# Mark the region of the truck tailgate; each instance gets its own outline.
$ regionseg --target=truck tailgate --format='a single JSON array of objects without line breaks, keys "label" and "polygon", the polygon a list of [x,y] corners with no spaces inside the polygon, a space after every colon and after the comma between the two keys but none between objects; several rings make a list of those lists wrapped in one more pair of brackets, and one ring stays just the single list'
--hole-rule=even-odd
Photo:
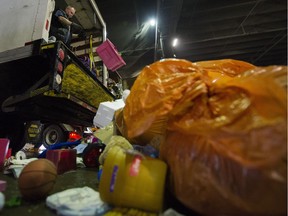
[{"label": "truck tailgate", "polygon": [[[15,116],[28,120],[40,119],[49,121],[60,122],[69,124],[91,126],[93,123],[93,119],[101,102],[107,101],[111,101],[115,99],[113,95],[85,66],[73,53],[62,44],[55,43],[45,47],[41,52],[21,60],[21,65],[19,61],[12,62],[8,62],[10,71],[0,70],[0,75],[3,77],[9,76],[13,84],[13,77],[17,77],[17,74],[21,74],[25,83],[21,83],[21,79],[14,79],[17,84],[13,89],[9,88],[9,84],[5,87],[10,90],[4,94],[6,97],[1,103],[3,113],[15,114]],[[58,50],[57,46],[65,50],[68,59],[64,67],[62,74],[60,89],[53,89],[55,76],[55,68],[58,61],[56,57],[54,60],[55,53],[55,49]],[[29,85],[26,83],[29,79]]]}]

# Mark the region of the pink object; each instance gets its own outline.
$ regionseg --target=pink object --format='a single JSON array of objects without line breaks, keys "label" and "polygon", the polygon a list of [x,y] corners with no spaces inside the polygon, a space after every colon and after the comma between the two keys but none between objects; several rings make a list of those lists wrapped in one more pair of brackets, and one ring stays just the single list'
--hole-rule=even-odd
[{"label": "pink object", "polygon": [[59,149],[55,150],[47,150],[46,156],[46,160],[47,159],[53,162],[57,168],[57,172],[58,174],[62,174],[66,172],[71,170],[75,170],[77,168],[76,163],[76,156],[77,152],[76,149]]},{"label": "pink object", "polygon": [[5,158],[7,159],[11,157],[12,153],[12,148],[8,148],[8,150]]},{"label": "pink object", "polygon": [[112,71],[115,71],[126,64],[123,59],[119,54],[116,48],[112,42],[108,39],[105,41],[102,44],[96,48],[96,51],[101,59],[102,59],[107,68]]},{"label": "pink object", "polygon": [[6,181],[2,180],[0,180],[0,192],[1,192],[5,191],[7,183]]},{"label": "pink object", "polygon": [[6,138],[0,138],[0,170],[2,171],[4,169],[4,165],[5,161],[9,146],[10,140]]}]

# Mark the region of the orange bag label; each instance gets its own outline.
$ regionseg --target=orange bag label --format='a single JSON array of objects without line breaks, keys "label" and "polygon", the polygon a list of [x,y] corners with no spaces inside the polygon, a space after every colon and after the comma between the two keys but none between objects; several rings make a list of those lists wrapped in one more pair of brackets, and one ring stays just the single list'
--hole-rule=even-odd
[{"label": "orange bag label", "polygon": [[136,155],[133,160],[131,165],[130,168],[129,172],[130,176],[137,176],[139,174],[141,162],[142,159],[140,155]]}]

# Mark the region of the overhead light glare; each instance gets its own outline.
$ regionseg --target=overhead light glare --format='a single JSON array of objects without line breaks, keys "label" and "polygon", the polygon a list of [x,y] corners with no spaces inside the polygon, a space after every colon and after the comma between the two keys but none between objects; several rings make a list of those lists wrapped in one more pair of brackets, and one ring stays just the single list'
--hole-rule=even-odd
[{"label": "overhead light glare", "polygon": [[150,19],[150,21],[149,22],[151,26],[155,26],[156,24],[156,20],[154,19]]},{"label": "overhead light glare", "polygon": [[173,38],[172,46],[175,47],[176,47],[178,43],[178,39],[176,37],[174,40]]}]

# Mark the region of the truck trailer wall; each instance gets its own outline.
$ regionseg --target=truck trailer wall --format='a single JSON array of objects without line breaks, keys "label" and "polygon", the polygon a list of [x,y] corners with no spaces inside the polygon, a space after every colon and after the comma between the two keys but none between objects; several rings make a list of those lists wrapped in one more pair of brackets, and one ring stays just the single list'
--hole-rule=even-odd
[{"label": "truck trailer wall", "polygon": [[55,7],[55,0],[1,0],[0,15],[0,52],[24,46],[25,44],[39,39],[43,39],[48,42],[49,31],[51,22],[52,13]]}]

